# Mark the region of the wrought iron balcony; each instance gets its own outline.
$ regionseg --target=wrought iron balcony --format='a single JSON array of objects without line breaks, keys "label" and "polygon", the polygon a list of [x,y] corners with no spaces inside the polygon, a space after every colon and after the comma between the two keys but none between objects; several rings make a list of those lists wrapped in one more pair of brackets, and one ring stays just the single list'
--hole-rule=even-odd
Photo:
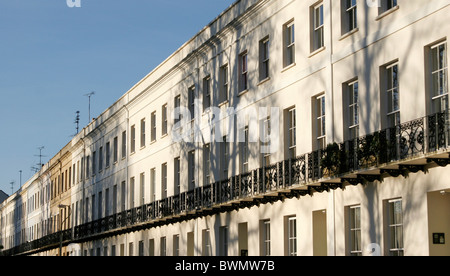
[{"label": "wrought iron balcony", "polygon": [[[203,216],[245,208],[295,197],[341,188],[345,185],[356,185],[379,180],[386,176],[398,176],[425,170],[426,166],[432,163],[444,167],[450,162],[449,149],[449,130],[448,113],[444,112],[428,116],[387,129],[341,143],[335,143],[322,150],[318,150],[286,160],[223,180],[128,210],[74,227],[64,232],[64,243],[81,242],[168,224]],[[29,243],[23,244],[4,253],[10,255],[33,251],[58,245],[59,232]]]}]

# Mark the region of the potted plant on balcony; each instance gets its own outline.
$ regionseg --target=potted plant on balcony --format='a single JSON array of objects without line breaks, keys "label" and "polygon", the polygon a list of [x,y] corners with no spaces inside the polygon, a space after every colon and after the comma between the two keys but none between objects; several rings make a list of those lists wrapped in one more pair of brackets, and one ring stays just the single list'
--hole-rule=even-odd
[{"label": "potted plant on balcony", "polygon": [[333,144],[326,145],[328,146],[322,151],[322,155],[320,164],[322,172],[322,176],[325,177],[330,177],[339,173],[340,171],[340,166],[342,159],[342,154],[339,146],[337,143],[333,143]]}]

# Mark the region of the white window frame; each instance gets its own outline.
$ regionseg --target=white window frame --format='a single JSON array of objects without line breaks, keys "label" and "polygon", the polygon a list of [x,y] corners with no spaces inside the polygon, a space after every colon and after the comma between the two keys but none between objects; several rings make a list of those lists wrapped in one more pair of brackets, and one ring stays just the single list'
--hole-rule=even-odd
[{"label": "white window frame", "polygon": [[355,81],[350,82],[347,84],[348,106],[348,127],[349,139],[355,139],[359,137],[359,84],[358,80],[353,80]]},{"label": "white window frame", "polygon": [[387,108],[387,115],[388,127],[394,127],[400,124],[400,100],[399,79],[399,75],[398,62],[389,65],[385,68],[387,80],[387,88],[386,93],[388,103]]},{"label": "white window frame", "polygon": [[356,205],[354,206],[350,206],[349,209],[349,227],[350,249],[350,255],[353,256],[361,256],[362,254],[361,237],[361,207],[360,205]]},{"label": "white window frame", "polygon": [[317,149],[324,149],[326,146],[326,101],[325,94],[322,94],[314,98],[315,102],[315,107],[316,133]]},{"label": "white window frame", "polygon": [[295,215],[290,217],[288,217],[287,226],[288,227],[287,231],[288,237],[287,235],[288,241],[288,256],[297,256],[297,224]]},{"label": "white window frame", "polygon": [[315,51],[324,47],[324,6],[322,2],[321,2],[316,5],[313,8],[313,51]]},{"label": "white window frame", "polygon": [[291,21],[285,24],[284,27],[284,38],[285,48],[284,67],[286,67],[291,65],[295,63],[295,27],[294,20],[291,20]]},{"label": "white window frame", "polygon": [[[444,41],[430,47],[431,65],[431,73],[432,105],[434,113],[441,112],[448,109],[449,105],[449,98],[448,69],[448,50],[447,43],[448,42]],[[443,47],[442,65],[438,60],[437,65],[437,69],[434,65],[435,61],[440,59],[440,48]],[[434,81],[436,74],[437,84],[436,88],[436,82]],[[439,105],[439,108],[436,108],[436,101]]]},{"label": "white window frame", "polygon": [[[387,205],[388,211],[388,235],[389,239],[388,243],[390,255],[400,255],[400,256],[404,254],[404,250],[403,227],[403,215],[402,198],[397,198],[399,199],[394,199],[388,200],[388,207]],[[397,209],[400,208],[400,214],[396,213]],[[398,219],[398,215],[400,215],[400,220]]]}]

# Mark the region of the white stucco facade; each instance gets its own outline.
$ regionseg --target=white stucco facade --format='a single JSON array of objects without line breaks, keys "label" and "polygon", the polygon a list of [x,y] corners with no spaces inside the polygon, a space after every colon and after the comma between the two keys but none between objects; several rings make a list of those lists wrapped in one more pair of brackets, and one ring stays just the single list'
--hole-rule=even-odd
[{"label": "white stucco facade", "polygon": [[[178,255],[182,256],[291,255],[450,255],[450,245],[433,239],[433,233],[450,237],[450,218],[446,211],[450,205],[449,139],[448,125],[432,119],[448,110],[436,108],[448,98],[448,40],[450,28],[446,15],[450,12],[450,2],[446,0],[414,0],[380,1],[381,7],[374,7],[372,1],[356,0],[356,6],[346,6],[348,1],[284,0],[240,0],[231,6],[151,72],[85,128],[48,164],[15,195],[0,205],[1,223],[0,243],[16,254],[56,255],[60,244],[46,241],[50,249],[39,246],[20,247],[23,243],[40,239],[67,229],[61,253],[67,255]],[[340,172],[329,176],[324,166],[325,145],[339,144],[346,157],[338,160]],[[196,111],[192,121],[184,116],[179,123],[173,115],[178,106],[189,110],[195,102]],[[35,207],[16,216],[18,200],[28,200],[34,196],[38,198]],[[377,137],[389,137],[385,148],[378,142],[375,152],[365,156],[364,147]],[[200,131],[185,136],[195,141],[178,141],[174,135],[193,125]],[[248,195],[243,192],[243,180],[249,174],[264,185],[253,184]],[[260,134],[266,125],[270,126],[270,152],[261,152],[266,140]],[[305,171],[296,171],[300,180],[294,183],[290,177],[294,172],[294,164],[305,164]],[[142,221],[134,221],[141,208],[150,214]],[[15,217],[19,217],[25,234],[20,234]],[[125,216],[122,227],[117,224],[119,214]],[[438,82],[432,80],[438,70],[442,78]],[[439,66],[432,62],[435,56],[441,57]],[[387,80],[395,75],[395,86]],[[439,95],[435,95],[436,82],[439,86]],[[225,136],[226,142],[216,140]],[[437,133],[441,125],[445,131]]]}]

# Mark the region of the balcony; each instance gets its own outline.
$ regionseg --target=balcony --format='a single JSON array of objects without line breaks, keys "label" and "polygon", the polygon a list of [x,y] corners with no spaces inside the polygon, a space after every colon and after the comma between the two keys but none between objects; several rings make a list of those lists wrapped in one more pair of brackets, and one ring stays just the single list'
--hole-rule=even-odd
[{"label": "balcony", "polygon": [[[326,149],[314,151],[303,155],[229,178],[221,181],[170,197],[77,226],[63,232],[63,244],[78,243],[184,221],[199,217],[251,207],[286,199],[325,192],[334,189],[343,188],[347,185],[359,185],[389,177],[405,176],[437,166],[445,166],[450,163],[449,148],[449,128],[448,113],[444,112],[420,118],[388,129],[382,130],[356,139],[329,145]],[[59,246],[60,232],[6,251],[6,255],[27,254]]]}]

